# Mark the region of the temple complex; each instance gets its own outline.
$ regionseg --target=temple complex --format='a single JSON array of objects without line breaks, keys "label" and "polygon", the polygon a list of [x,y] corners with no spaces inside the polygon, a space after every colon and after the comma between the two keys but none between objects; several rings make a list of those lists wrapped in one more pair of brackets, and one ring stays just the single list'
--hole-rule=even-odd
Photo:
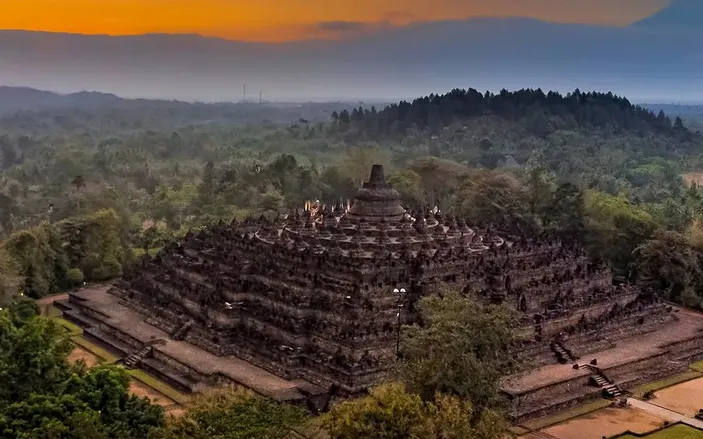
[{"label": "temple complex", "polygon": [[[85,327],[85,335],[122,354],[127,367],[139,367],[189,392],[223,382],[236,382],[281,400],[309,400],[331,394],[344,396],[357,394],[387,377],[396,360],[401,325],[415,321],[415,302],[441,282],[488,303],[506,303],[520,314],[522,340],[514,352],[532,360],[530,373],[506,378],[502,388],[511,400],[514,419],[533,417],[598,395],[616,396],[626,391],[624,386],[671,373],[687,360],[699,357],[703,322],[698,315],[669,306],[656,293],[613,282],[609,268],[588,258],[582,249],[550,239],[537,240],[467,223],[460,218],[429,211],[411,213],[402,206],[399,193],[386,182],[382,166],[376,165],[350,206],[317,206],[278,217],[220,224],[186,236],[182,241],[170,244],[154,258],[147,257],[110,289],[77,291],[62,306],[66,317]],[[618,347],[629,347],[626,354],[618,353]]]}]

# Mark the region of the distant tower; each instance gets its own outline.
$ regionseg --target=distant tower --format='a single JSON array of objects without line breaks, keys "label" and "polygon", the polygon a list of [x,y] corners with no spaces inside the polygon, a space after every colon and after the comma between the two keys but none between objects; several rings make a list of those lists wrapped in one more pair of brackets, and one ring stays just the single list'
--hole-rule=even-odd
[{"label": "distant tower", "polygon": [[243,96],[242,103],[246,103],[246,84],[243,84]]},{"label": "distant tower", "polygon": [[262,95],[262,91],[260,91],[260,97],[259,102],[261,106],[263,103]]}]

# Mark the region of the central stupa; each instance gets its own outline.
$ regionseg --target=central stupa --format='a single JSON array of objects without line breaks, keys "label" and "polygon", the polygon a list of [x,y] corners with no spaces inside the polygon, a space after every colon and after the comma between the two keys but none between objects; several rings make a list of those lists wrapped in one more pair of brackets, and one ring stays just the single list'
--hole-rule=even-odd
[{"label": "central stupa", "polygon": [[347,215],[351,220],[364,220],[370,222],[379,222],[384,221],[399,222],[407,212],[400,204],[400,194],[386,182],[382,165],[374,165],[369,179],[357,193],[352,206]]}]

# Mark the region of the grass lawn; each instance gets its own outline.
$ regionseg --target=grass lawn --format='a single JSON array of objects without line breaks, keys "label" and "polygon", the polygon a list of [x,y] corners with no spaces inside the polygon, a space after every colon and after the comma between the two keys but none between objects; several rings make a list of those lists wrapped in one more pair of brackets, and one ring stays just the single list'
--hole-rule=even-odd
[{"label": "grass lawn", "polygon": [[127,371],[131,377],[169,398],[179,404],[184,405],[190,402],[191,397],[190,396],[179,391],[139,369],[131,369]]},{"label": "grass lawn", "polygon": [[81,328],[73,323],[60,317],[56,317],[52,319],[59,325],[65,328],[70,336],[81,335],[83,332]]},{"label": "grass lawn", "polygon": [[616,439],[637,439],[641,438],[650,439],[703,439],[703,431],[681,424],[677,424],[665,429],[643,436],[639,436],[627,434],[622,436],[616,436]]},{"label": "grass lawn", "polygon": [[102,364],[110,364],[115,363],[119,358],[108,351],[94,344],[87,340],[81,335],[75,335],[71,337],[71,341],[75,344],[85,349],[93,354],[99,358]]},{"label": "grass lawn", "polygon": [[604,399],[599,399],[558,413],[553,415],[528,421],[521,424],[517,427],[523,427],[530,431],[535,431],[553,425],[558,424],[567,420],[590,413],[609,406],[612,402]]},{"label": "grass lawn", "polygon": [[61,310],[57,308],[54,306],[47,306],[46,309],[46,316],[53,318],[57,318],[61,316]]},{"label": "grass lawn", "polygon": [[683,382],[702,377],[703,373],[695,370],[689,370],[689,371],[651,383],[644,384],[633,389],[632,392],[633,396],[641,397],[648,391],[657,391]]}]

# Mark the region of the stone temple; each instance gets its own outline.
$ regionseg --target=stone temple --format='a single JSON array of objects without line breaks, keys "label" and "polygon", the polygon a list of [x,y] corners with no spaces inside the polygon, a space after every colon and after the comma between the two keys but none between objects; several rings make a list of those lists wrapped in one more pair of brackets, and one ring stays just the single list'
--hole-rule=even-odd
[{"label": "stone temple", "polygon": [[358,394],[389,376],[397,357],[400,326],[416,318],[415,302],[441,282],[488,302],[509,304],[519,312],[523,342],[514,351],[532,360],[530,372],[508,378],[501,384],[511,404],[513,418],[520,420],[545,414],[590,398],[619,396],[633,385],[680,371],[691,361],[701,357],[703,321],[699,315],[664,303],[657,295],[626,284],[615,285],[608,267],[589,259],[581,249],[549,239],[537,240],[467,224],[463,219],[426,211],[412,216],[401,204],[399,193],[386,182],[382,166],[374,165],[369,179],[358,192],[350,207],[319,207],[281,217],[220,224],[186,236],[182,241],[168,245],[155,258],[147,258],[112,287],[86,289],[72,294],[61,305],[65,317],[83,326],[85,335],[120,355],[126,367],[138,367],[185,391],[197,391],[207,386],[235,382],[280,400],[303,401],[313,408],[324,407],[331,398]]}]

